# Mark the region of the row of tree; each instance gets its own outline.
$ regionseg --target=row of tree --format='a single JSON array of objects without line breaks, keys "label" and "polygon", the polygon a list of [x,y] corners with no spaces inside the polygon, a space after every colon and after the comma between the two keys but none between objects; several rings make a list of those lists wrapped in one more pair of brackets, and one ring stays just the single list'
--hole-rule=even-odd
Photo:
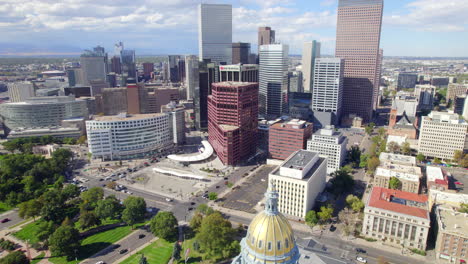
[{"label": "row of tree", "polygon": [[80,144],[84,144],[86,140],[86,136],[82,136],[78,139],[72,138],[61,138],[53,137],[49,135],[38,137],[30,137],[13,139],[2,143],[4,149],[13,153],[16,151],[23,153],[32,153],[32,147],[37,145],[60,144],[66,144],[71,145]]}]

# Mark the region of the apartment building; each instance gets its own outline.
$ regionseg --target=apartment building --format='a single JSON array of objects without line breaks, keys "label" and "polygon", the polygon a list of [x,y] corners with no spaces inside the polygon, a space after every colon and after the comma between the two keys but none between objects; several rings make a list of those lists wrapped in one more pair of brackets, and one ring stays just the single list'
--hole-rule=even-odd
[{"label": "apartment building", "polygon": [[446,206],[438,206],[435,208],[438,231],[435,250],[436,250],[436,258],[439,263],[467,263],[468,259],[468,214],[459,212],[454,208]]},{"label": "apartment building", "polygon": [[413,249],[425,250],[430,223],[428,200],[427,196],[423,195],[378,187],[373,187],[364,210],[364,218],[362,231],[362,235],[380,240],[385,244]]},{"label": "apartment building", "polygon": [[269,181],[275,185],[279,194],[278,207],[280,212],[290,217],[299,218],[304,219],[307,212],[312,208],[317,197],[325,188],[326,180],[326,175],[327,159],[319,156],[319,154],[314,152],[303,150],[299,150],[294,153],[277,168],[269,174]]},{"label": "apartment building", "polygon": [[401,183],[399,190],[406,192],[419,193],[420,187],[420,179],[422,176],[421,168],[414,166],[409,166],[398,164],[384,163],[376,169],[374,177],[374,186],[385,188],[390,188],[390,180],[393,178],[397,178]]}]

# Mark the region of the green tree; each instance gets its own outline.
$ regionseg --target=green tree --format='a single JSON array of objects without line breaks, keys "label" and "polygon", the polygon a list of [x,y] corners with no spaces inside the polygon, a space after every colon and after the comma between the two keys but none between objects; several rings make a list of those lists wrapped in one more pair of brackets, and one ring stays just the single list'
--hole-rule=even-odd
[{"label": "green tree", "polygon": [[133,225],[144,220],[145,212],[146,214],[146,203],[144,199],[140,197],[129,196],[124,202],[124,206],[125,208],[122,213],[122,220],[133,227]]},{"label": "green tree", "polygon": [[331,219],[333,215],[334,210],[332,206],[331,208],[331,205],[327,205],[329,206],[322,206],[321,205],[320,210],[317,214],[318,217],[322,223],[324,223]]},{"label": "green tree", "polygon": [[62,194],[65,200],[67,200],[75,198],[79,196],[80,194],[80,190],[78,186],[73,184],[69,184],[65,186],[62,191]]},{"label": "green tree", "polygon": [[107,196],[105,199],[97,201],[97,205],[95,211],[96,214],[99,218],[104,219],[110,218],[111,219],[118,219],[120,215],[122,212],[123,208],[119,201],[114,195],[109,195],[111,196]]},{"label": "green tree", "polygon": [[352,146],[348,152],[348,158],[349,162],[353,164],[353,167],[357,167],[360,162],[361,158],[361,151],[358,146],[354,146],[356,145]]},{"label": "green tree", "polygon": [[347,196],[346,199],[347,206],[351,208],[352,209],[356,212],[360,212],[364,207],[364,204],[361,199],[358,198],[358,197],[351,194]]},{"label": "green tree", "polygon": [[318,224],[319,220],[318,215],[317,217],[317,212],[313,211],[315,210],[311,210],[307,212],[305,219],[306,224],[312,227]]},{"label": "green tree", "polygon": [[359,167],[363,168],[367,167],[368,159],[369,161],[370,155],[368,154],[363,154],[362,156],[361,154],[360,160]]},{"label": "green tree", "polygon": [[381,127],[378,129],[378,133],[381,138],[386,134],[386,132],[385,128]]},{"label": "green tree", "polygon": [[196,233],[198,232],[201,225],[203,219],[203,215],[200,213],[198,212],[194,214],[194,215],[191,219],[189,225],[192,230]]},{"label": "green tree", "polygon": [[397,142],[392,141],[387,143],[387,148],[389,152],[394,153],[399,153],[400,151],[400,147]]},{"label": "green tree", "polygon": [[216,200],[217,198],[217,193],[215,192],[210,192],[208,195],[209,200]]},{"label": "green tree", "polygon": [[60,224],[64,220],[66,216],[63,212],[63,208],[65,201],[60,191],[56,189],[51,189],[43,194],[40,199],[41,204],[43,205],[41,209],[41,214],[46,221],[52,221],[56,224]]},{"label": "green tree", "polygon": [[342,193],[352,189],[354,185],[354,180],[350,173],[342,168],[341,168],[333,173],[332,174],[332,178],[330,181],[332,185],[333,192],[336,196]]},{"label": "green tree", "polygon": [[468,204],[464,203],[462,203],[461,202],[460,207],[458,210],[459,212],[464,213],[468,213]]},{"label": "green tree", "polygon": [[93,211],[86,211],[81,213],[79,218],[79,222],[81,229],[86,229],[99,225],[101,221],[100,220]]},{"label": "green tree", "polygon": [[404,142],[401,147],[401,150],[402,154],[407,155],[409,155],[411,152],[411,148],[409,143],[408,142]]},{"label": "green tree", "polygon": [[222,255],[224,249],[230,245],[231,245],[234,239],[235,231],[232,227],[230,221],[226,220],[222,216],[219,212],[215,212],[204,218],[201,225],[200,230],[196,236],[195,239],[199,245],[201,250],[206,253],[205,258],[209,258],[218,257]]},{"label": "green tree", "polygon": [[20,217],[24,219],[32,217],[35,222],[35,218],[40,215],[41,209],[41,204],[38,200],[34,199],[33,199],[26,202],[20,203],[18,213]]},{"label": "green tree", "polygon": [[371,123],[373,122],[369,123],[365,128],[366,135],[367,133],[370,136],[372,133],[374,129],[375,125],[375,123]]},{"label": "green tree", "polygon": [[104,192],[102,188],[98,187],[93,187],[86,191],[81,193],[80,198],[81,196],[82,202],[81,209],[91,211],[95,209],[98,201],[102,200],[104,196]]},{"label": "green tree", "polygon": [[86,136],[82,135],[84,136],[80,136],[76,143],[80,145],[81,145],[85,144],[86,140]]},{"label": "green tree", "polygon": [[369,173],[373,174],[378,166],[380,165],[380,161],[379,158],[374,156],[369,159],[367,163],[367,169]]},{"label": "green tree", "polygon": [[153,234],[156,236],[169,241],[175,241],[177,238],[177,233],[178,235],[177,229],[178,223],[175,217],[172,212],[159,211],[156,216],[153,217],[150,222],[150,228]]},{"label": "green tree", "polygon": [[41,221],[38,225],[38,231],[36,232],[36,236],[39,240],[40,241],[47,241],[49,238],[54,232],[56,228],[56,226],[54,222],[50,221]]},{"label": "green tree", "polygon": [[421,153],[418,153],[418,156],[417,154],[416,159],[420,162],[422,162],[426,160],[425,156]]},{"label": "green tree", "polygon": [[200,204],[197,208],[197,210],[196,211],[201,213],[206,216],[211,214],[215,212],[213,209],[206,204]]},{"label": "green tree", "polygon": [[460,164],[465,155],[464,155],[463,151],[459,150],[455,150],[453,160],[458,164]]},{"label": "green tree", "polygon": [[30,261],[22,251],[13,251],[0,260],[0,264],[29,264],[30,262]]},{"label": "green tree", "polygon": [[80,246],[80,239],[79,232],[75,228],[68,226],[59,226],[56,230],[51,236],[49,240],[49,247],[53,255],[58,256],[65,255],[68,259],[72,259],[75,255],[75,250],[78,250]]},{"label": "green tree", "polygon": [[441,164],[442,163],[440,159],[439,158],[435,158],[433,161],[434,164]]},{"label": "green tree", "polygon": [[389,181],[389,188],[391,189],[400,190],[402,185],[401,181],[396,177],[391,177]]},{"label": "green tree", "polygon": [[139,264],[149,264],[145,256],[143,255],[145,254],[141,254],[140,261],[139,259]]},{"label": "green tree", "polygon": [[172,258],[177,261],[181,259],[181,254],[180,256],[181,248],[178,242],[175,242],[174,245],[172,254]]}]

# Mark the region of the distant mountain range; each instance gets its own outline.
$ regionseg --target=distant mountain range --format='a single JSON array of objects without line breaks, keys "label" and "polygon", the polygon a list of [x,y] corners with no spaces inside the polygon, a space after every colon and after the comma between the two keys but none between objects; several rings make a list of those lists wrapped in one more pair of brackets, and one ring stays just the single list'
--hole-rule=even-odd
[{"label": "distant mountain range", "polygon": [[73,56],[80,55],[83,51],[83,49],[79,47],[69,46],[64,45],[44,46],[32,44],[16,43],[0,43],[0,56],[5,57],[19,57],[26,56],[24,57],[37,56]]}]

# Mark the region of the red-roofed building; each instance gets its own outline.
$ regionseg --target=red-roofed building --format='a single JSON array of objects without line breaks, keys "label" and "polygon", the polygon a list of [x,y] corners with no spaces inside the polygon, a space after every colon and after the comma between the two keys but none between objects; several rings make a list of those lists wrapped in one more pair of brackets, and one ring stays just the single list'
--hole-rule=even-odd
[{"label": "red-roofed building", "polygon": [[374,187],[368,199],[364,212],[364,218],[362,234],[367,237],[371,237],[382,241],[388,244],[403,246],[406,248],[413,248],[425,251],[428,232],[430,227],[430,220],[428,204],[428,197],[425,195],[378,187]]}]

